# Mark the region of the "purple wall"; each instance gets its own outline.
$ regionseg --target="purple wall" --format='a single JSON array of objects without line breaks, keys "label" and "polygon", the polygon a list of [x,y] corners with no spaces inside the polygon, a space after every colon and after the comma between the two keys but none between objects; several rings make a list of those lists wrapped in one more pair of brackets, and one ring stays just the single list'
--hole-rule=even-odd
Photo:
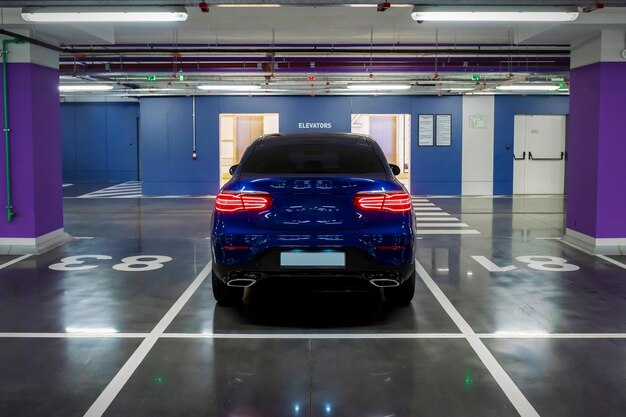
[{"label": "purple wall", "polygon": [[[10,143],[13,201],[14,211],[18,214],[10,224],[6,219],[6,188],[4,134],[0,150],[0,238],[31,238],[40,236],[63,227],[61,168],[60,111],[58,87],[59,75],[58,70],[29,63],[9,64],[8,77]],[[0,112],[3,104],[0,100]]]},{"label": "purple wall", "polygon": [[571,70],[571,86],[568,148],[567,197],[567,227],[574,230],[596,238],[626,238],[626,156],[626,135],[623,122],[626,108],[626,63],[597,63]]}]

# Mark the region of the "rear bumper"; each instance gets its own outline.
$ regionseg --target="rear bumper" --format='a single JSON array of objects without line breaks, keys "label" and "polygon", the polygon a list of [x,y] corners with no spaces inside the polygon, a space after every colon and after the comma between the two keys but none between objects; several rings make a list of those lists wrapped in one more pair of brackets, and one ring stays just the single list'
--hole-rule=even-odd
[{"label": "rear bumper", "polygon": [[[346,253],[346,267],[280,267],[280,253],[291,249],[269,249],[253,257],[250,261],[228,264],[213,261],[213,269],[216,277],[230,286],[245,287],[267,279],[278,280],[290,280],[294,282],[319,282],[325,285],[345,285],[349,283],[357,285],[372,285],[378,287],[391,287],[399,285],[412,275],[414,271],[414,257],[401,252],[413,253],[413,245],[402,250],[394,250],[395,253],[387,256],[396,257],[396,261],[407,258],[407,262],[384,263],[362,250],[333,248]],[[224,250],[214,246],[214,252]],[[312,248],[303,248],[308,251]]]}]

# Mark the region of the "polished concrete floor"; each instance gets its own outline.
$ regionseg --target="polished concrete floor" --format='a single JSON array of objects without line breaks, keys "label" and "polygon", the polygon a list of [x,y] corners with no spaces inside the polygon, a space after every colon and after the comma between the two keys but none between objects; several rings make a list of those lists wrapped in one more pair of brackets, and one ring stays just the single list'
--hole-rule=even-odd
[{"label": "polished concrete floor", "polygon": [[[218,417],[339,416],[351,417],[478,416],[626,416],[626,268],[624,257],[593,257],[560,242],[564,221],[562,197],[492,198],[423,198],[446,215],[468,226],[427,228],[448,231],[418,236],[418,280],[414,302],[405,308],[387,309],[378,293],[346,295],[311,294],[297,288],[279,290],[268,286],[247,292],[247,306],[240,309],[217,307],[211,295],[209,242],[208,238],[213,199],[75,198],[95,191],[103,185],[75,185],[66,187],[65,228],[76,240],[43,255],[24,258],[0,257],[0,416],[214,416]],[[477,230],[477,234],[454,234],[459,229]]]}]

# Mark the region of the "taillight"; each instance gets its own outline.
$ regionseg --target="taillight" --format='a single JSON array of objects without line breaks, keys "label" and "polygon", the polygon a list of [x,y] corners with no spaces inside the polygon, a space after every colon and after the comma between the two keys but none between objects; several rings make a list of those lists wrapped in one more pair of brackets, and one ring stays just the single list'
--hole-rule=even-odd
[{"label": "taillight", "polygon": [[404,192],[382,192],[378,193],[365,192],[356,194],[354,202],[359,209],[366,210],[379,210],[395,212],[404,212],[412,210],[412,204],[410,196]]},{"label": "taillight", "polygon": [[272,200],[270,195],[266,193],[238,193],[222,192],[217,195],[215,205],[215,210],[221,212],[233,212],[245,210],[252,211],[267,209],[271,204]]}]

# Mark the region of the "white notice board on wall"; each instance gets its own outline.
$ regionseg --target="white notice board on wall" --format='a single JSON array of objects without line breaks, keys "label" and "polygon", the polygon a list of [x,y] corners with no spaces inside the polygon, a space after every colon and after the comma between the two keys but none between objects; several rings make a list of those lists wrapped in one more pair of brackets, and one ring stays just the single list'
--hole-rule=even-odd
[{"label": "white notice board on wall", "polygon": [[434,146],[434,115],[430,114],[431,115],[420,114],[418,117],[418,146]]},{"label": "white notice board on wall", "polygon": [[441,114],[436,116],[436,146],[451,146],[451,115]]}]

